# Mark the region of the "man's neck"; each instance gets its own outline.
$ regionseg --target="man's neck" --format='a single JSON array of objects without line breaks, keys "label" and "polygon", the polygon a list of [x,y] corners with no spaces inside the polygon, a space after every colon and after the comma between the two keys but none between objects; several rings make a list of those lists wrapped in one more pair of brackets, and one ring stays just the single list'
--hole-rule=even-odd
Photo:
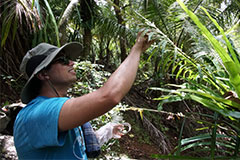
[{"label": "man's neck", "polygon": [[67,95],[67,91],[68,87],[59,87],[52,84],[46,83],[48,84],[43,85],[43,86],[40,91],[40,95],[39,93],[40,96],[53,97],[65,97]]}]

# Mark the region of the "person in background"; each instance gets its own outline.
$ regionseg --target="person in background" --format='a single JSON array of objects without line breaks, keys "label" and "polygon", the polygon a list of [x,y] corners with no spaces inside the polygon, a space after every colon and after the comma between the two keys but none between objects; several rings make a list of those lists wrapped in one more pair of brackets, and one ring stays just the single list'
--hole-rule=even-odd
[{"label": "person in background", "polygon": [[[75,98],[66,97],[68,88],[77,80],[76,75],[73,67],[75,59],[79,57],[83,47],[78,43],[74,42],[66,44],[59,48],[55,46],[46,43],[42,43],[27,52],[22,61],[20,68],[21,71],[27,74],[28,80],[21,92],[21,101],[28,105],[22,109],[17,116],[14,126],[14,141],[19,159],[84,159],[96,157],[100,154],[100,148],[96,134],[93,131],[89,121],[97,117],[102,115],[113,108],[117,104],[118,104],[130,89],[135,79],[138,68],[141,53],[145,51],[154,41],[148,41],[148,36],[139,32],[137,36],[136,42],[132,48],[129,55],[121,64],[102,87],[91,93]],[[116,125],[113,130],[116,134],[122,135],[120,131],[122,126]]]}]

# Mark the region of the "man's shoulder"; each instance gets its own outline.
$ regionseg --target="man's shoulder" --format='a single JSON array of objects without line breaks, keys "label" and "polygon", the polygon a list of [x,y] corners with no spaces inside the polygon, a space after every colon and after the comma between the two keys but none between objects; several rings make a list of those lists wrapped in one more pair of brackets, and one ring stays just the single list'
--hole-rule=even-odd
[{"label": "man's shoulder", "polygon": [[65,101],[69,99],[70,98],[64,97],[57,97],[51,98],[40,96],[38,96],[26,105],[19,113],[19,117],[29,118],[33,116],[35,117],[39,114],[40,114],[44,112],[46,113],[50,111],[53,112],[55,109],[57,113],[61,108],[62,106],[65,102]]},{"label": "man's shoulder", "polygon": [[39,96],[37,97],[30,102],[27,106],[33,106],[52,104],[56,103],[57,104],[63,102],[64,102],[70,98],[66,97],[52,97],[52,98],[41,96]]}]

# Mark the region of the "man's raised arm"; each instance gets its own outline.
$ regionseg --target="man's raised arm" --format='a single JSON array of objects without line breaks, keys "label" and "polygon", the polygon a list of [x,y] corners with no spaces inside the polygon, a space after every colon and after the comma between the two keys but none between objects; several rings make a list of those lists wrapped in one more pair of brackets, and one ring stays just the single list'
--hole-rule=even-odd
[{"label": "man's raised arm", "polygon": [[113,108],[117,104],[118,104],[130,89],[135,79],[138,68],[141,53],[145,51],[154,41],[148,41],[148,36],[142,36],[139,31],[135,44],[132,48],[127,58],[121,64],[102,87],[95,91],[91,93],[75,98],[67,100],[63,106],[60,113],[59,120],[59,131],[63,131],[74,128],[83,124],[105,113]]}]

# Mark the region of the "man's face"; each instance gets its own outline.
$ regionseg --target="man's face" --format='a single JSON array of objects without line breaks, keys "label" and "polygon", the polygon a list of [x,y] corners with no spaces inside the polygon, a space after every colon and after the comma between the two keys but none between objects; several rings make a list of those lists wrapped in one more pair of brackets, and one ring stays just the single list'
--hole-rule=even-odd
[{"label": "man's face", "polygon": [[48,74],[52,83],[56,85],[70,85],[76,81],[77,80],[76,76],[76,72],[75,72],[73,67],[74,63],[74,62],[68,59],[67,57],[63,56],[57,56],[52,62],[50,67],[47,72],[48,72]]}]

